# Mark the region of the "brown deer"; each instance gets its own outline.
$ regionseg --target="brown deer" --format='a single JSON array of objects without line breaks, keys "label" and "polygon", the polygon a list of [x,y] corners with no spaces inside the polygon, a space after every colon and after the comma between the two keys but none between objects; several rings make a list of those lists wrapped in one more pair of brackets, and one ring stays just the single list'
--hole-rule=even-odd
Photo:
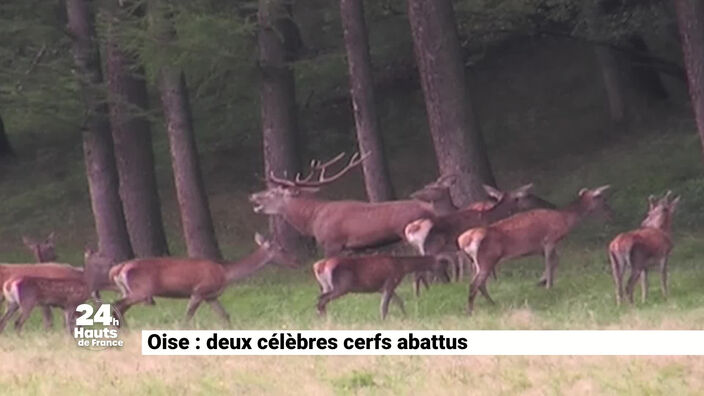
[{"label": "brown deer", "polygon": [[592,213],[601,212],[611,215],[603,193],[610,186],[603,186],[591,190],[585,189],[580,190],[577,199],[563,209],[537,209],[516,214],[485,227],[473,228],[460,235],[457,242],[460,249],[468,255],[474,266],[474,274],[470,287],[467,310],[468,314],[472,313],[475,298],[478,290],[490,303],[494,304],[486,288],[486,282],[489,275],[500,262],[510,259],[525,256],[542,254],[545,258],[545,271],[539,283],[549,289],[553,284],[555,271],[558,264],[556,245],[583,219]]},{"label": "brown deer", "polygon": [[24,244],[32,253],[38,263],[49,262],[53,262],[57,260],[57,256],[55,250],[55,245],[54,241],[55,233],[51,232],[45,240],[35,240],[34,238],[23,236],[22,240]]},{"label": "brown deer", "polygon": [[[507,217],[517,212],[537,208],[555,207],[550,203],[530,193],[533,184],[528,184],[506,193],[489,186],[483,186],[487,193],[497,201],[486,209],[476,209],[469,207],[444,216],[439,216],[434,219],[422,219],[409,223],[406,227],[404,232],[406,240],[422,254],[436,254],[440,252],[458,252],[457,239],[459,235],[468,229],[479,226],[486,225]],[[460,279],[464,272],[463,255],[459,255],[453,263],[455,278]],[[419,293],[421,281],[427,286],[427,282],[424,277],[416,276],[415,291]]]},{"label": "brown deer", "polygon": [[321,260],[315,263],[313,267],[314,273],[321,289],[317,305],[318,313],[322,315],[326,314],[326,305],[331,301],[349,293],[367,293],[382,292],[380,309],[381,319],[385,319],[388,311],[389,302],[393,298],[401,310],[405,314],[404,306],[402,301],[394,291],[407,273],[413,273],[432,271],[440,275],[446,274],[448,260],[444,255],[430,256],[401,256],[373,255],[375,256],[335,257]]},{"label": "brown deer", "polygon": [[[22,276],[58,279],[82,279],[83,275],[82,269],[73,267],[67,264],[53,263],[40,263],[36,264],[0,264],[0,286],[4,284],[8,279]],[[50,329],[53,325],[53,317],[51,311],[51,307],[47,306],[41,306],[42,311],[43,321],[45,329]],[[0,309],[4,300],[4,296],[0,293]]]},{"label": "brown deer", "polygon": [[454,212],[458,209],[453,202],[450,193],[450,188],[457,180],[457,175],[445,175],[426,185],[419,190],[412,193],[409,197],[415,200],[431,203],[432,204],[436,215],[442,215]]},{"label": "brown deer", "polygon": [[639,229],[619,234],[610,243],[608,249],[615,289],[617,305],[620,305],[623,298],[623,284],[622,280],[626,269],[630,269],[630,275],[626,287],[626,293],[631,304],[634,302],[633,294],[636,282],[640,277],[641,283],[641,300],[645,302],[648,290],[648,282],[647,275],[649,267],[655,263],[659,265],[661,277],[661,290],[663,297],[667,299],[667,276],[668,258],[673,246],[671,239],[671,228],[672,218],[680,200],[679,196],[673,199],[669,190],[665,196],[656,202],[655,197],[651,195],[648,200],[648,212]]},{"label": "brown deer", "polygon": [[[8,302],[8,309],[0,319],[0,333],[4,329],[5,325],[19,309],[20,315],[16,320],[14,326],[17,333],[21,332],[22,327],[34,308],[38,305],[45,309],[52,307],[59,307],[64,311],[65,325],[70,335],[73,331],[76,308],[90,298],[92,292],[91,285],[96,283],[90,278],[96,275],[89,265],[81,271],[59,264],[35,264],[34,268],[41,267],[46,268],[42,271],[27,271],[23,273],[15,272],[2,283],[3,296]],[[73,271],[64,271],[69,269]]]},{"label": "brown deer", "polygon": [[[386,245],[399,241],[403,238],[404,227],[411,221],[421,218],[435,218],[435,211],[433,204],[416,200],[405,200],[376,203],[348,200],[332,201],[315,198],[312,193],[318,191],[320,187],[339,179],[351,169],[360,164],[366,156],[353,155],[350,161],[343,169],[333,176],[326,176],[327,168],[342,159],[344,152],[324,164],[313,160],[310,174],[303,179],[299,173],[293,181],[278,178],[271,173],[268,178],[271,188],[251,195],[249,200],[253,203],[255,212],[270,215],[280,215],[302,234],[314,237],[323,250],[326,257],[334,256],[345,250],[358,250]],[[319,175],[318,180],[312,180],[318,171]]]},{"label": "brown deer", "polygon": [[128,308],[141,302],[154,305],[153,297],[189,298],[185,321],[190,321],[195,312],[203,301],[208,302],[214,312],[229,324],[229,315],[220,303],[218,299],[227,286],[254,273],[273,260],[290,267],[295,267],[293,256],[274,241],[265,240],[261,235],[255,234],[255,240],[260,247],[246,257],[238,261],[217,261],[193,258],[143,258],[131,260],[110,268],[109,277],[121,289],[123,296],[114,305],[120,314],[124,324],[124,315]]}]

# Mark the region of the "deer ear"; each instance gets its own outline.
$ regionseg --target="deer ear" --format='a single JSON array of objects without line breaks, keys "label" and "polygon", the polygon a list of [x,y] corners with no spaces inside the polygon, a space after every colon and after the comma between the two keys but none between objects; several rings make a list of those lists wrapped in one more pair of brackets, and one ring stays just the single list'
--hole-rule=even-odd
[{"label": "deer ear", "polygon": [[46,240],[47,243],[52,244],[54,243],[55,236],[55,232],[53,230],[48,236]]},{"label": "deer ear", "polygon": [[579,196],[582,196],[589,191],[587,188],[582,188],[578,193]]},{"label": "deer ear", "polygon": [[298,187],[298,195],[302,192],[312,193],[316,193],[320,191],[320,187]]},{"label": "deer ear", "polygon": [[491,186],[487,185],[483,185],[483,187],[486,193],[492,198],[498,201],[499,199],[500,201],[503,196],[505,194],[501,191]]},{"label": "deer ear", "polygon": [[681,197],[682,196],[677,196],[668,204],[671,213],[675,211],[680,201]]},{"label": "deer ear", "polygon": [[655,207],[656,203],[656,198],[654,195],[650,195],[648,198],[649,211],[650,210],[651,210]]},{"label": "deer ear", "polygon": [[267,242],[265,237],[263,236],[259,233],[255,233],[255,243],[260,246],[261,246]]},{"label": "deer ear", "polygon": [[458,178],[457,175],[453,174],[448,174],[450,175],[446,175],[442,176],[437,180],[438,184],[444,187],[448,187],[448,188],[455,184]]},{"label": "deer ear", "polygon": [[519,197],[521,197],[526,196],[533,187],[533,183],[529,183],[520,187],[515,190],[515,195]]},{"label": "deer ear", "polygon": [[593,190],[593,195],[595,196],[602,195],[604,191],[605,191],[610,188],[610,185],[604,185]]}]

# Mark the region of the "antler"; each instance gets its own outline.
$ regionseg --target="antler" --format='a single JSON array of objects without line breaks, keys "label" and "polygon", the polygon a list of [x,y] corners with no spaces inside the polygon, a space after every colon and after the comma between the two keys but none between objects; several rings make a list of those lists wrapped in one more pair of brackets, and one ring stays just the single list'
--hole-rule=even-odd
[{"label": "antler", "polygon": [[[272,171],[269,175],[268,180],[273,183],[289,187],[318,187],[332,182],[340,178],[351,169],[357,166],[369,156],[371,152],[368,152],[363,155],[356,153],[351,157],[349,163],[335,175],[327,177],[326,172],[329,167],[339,162],[345,156],[345,152],[342,152],[333,158],[323,163],[315,159],[310,162],[310,172],[304,178],[299,172],[293,181],[275,176]],[[316,173],[319,173],[318,180],[313,180]]]},{"label": "antler", "polygon": [[[319,161],[314,161],[311,165],[312,169],[310,174],[304,178],[297,177],[295,182],[296,186],[303,187],[316,187],[330,183],[340,178],[350,170],[364,161],[370,154],[370,151],[362,155],[358,153],[353,154],[346,166],[338,172],[332,176],[327,177],[326,174],[327,169],[332,165],[340,161],[344,157],[345,153],[343,152],[332,159],[324,163],[320,163]],[[320,171],[320,173],[317,181],[312,181],[313,175],[316,171]]]}]

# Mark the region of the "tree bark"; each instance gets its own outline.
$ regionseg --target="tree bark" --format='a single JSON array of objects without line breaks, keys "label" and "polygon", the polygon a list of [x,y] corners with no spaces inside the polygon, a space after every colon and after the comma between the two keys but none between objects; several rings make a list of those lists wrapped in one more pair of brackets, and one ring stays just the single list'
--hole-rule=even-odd
[{"label": "tree bark", "polygon": [[12,147],[8,138],[5,130],[4,123],[0,115],[0,159],[8,158],[9,157],[14,157],[15,153]]},{"label": "tree bark", "polygon": [[110,115],[120,186],[120,192],[131,242],[135,254],[139,257],[156,257],[168,254],[168,247],[162,221],[161,210],[154,167],[154,157],[152,149],[152,136],[150,124],[145,114],[148,110],[148,96],[143,67],[137,65],[135,57],[122,50],[117,42],[116,35],[120,28],[120,16],[116,0],[111,0],[112,4],[107,7],[106,14],[109,18],[108,31],[106,68],[108,77],[108,85],[110,104]]},{"label": "tree bark", "polygon": [[462,206],[469,202],[484,199],[483,183],[494,185],[495,183],[479,124],[473,112],[467,89],[464,68],[451,0],[408,0],[408,13],[429,123],[439,170],[442,175],[455,174],[459,176],[451,191],[454,201]]},{"label": "tree bark", "polygon": [[368,158],[362,164],[366,190],[369,201],[376,202],[392,200],[394,195],[386,160],[383,143],[376,111],[371,60],[363,6],[363,0],[340,0],[340,9],[350,77],[350,92],[354,112],[358,142],[362,153],[370,153]]},{"label": "tree bark", "polygon": [[704,5],[701,0],[674,0],[683,50],[684,59],[687,75],[690,95],[704,156]]},{"label": "tree bark", "polygon": [[[281,0],[260,0],[258,14],[259,29],[258,36],[259,64],[261,73],[260,90],[260,109],[265,169],[267,175],[273,173],[281,177],[285,176],[292,177],[299,171],[296,142],[297,126],[294,73],[289,64],[295,55],[292,46],[287,44],[290,29],[277,29],[277,20],[290,20],[290,12]],[[271,234],[282,246],[291,251],[298,251],[302,243],[302,236],[280,216],[271,216],[269,226]]]},{"label": "tree bark", "polygon": [[[164,63],[160,68],[158,79],[160,94],[169,140],[175,186],[180,210],[183,232],[189,257],[220,259],[221,253],[217,243],[197,151],[187,85],[182,70]],[[165,49],[173,39],[175,32],[163,5],[155,2],[152,6],[152,19],[156,37]]]},{"label": "tree bark", "polygon": [[73,40],[73,55],[86,109],[86,120],[83,130],[83,142],[84,158],[98,241],[99,252],[112,263],[124,261],[133,256],[119,195],[119,184],[115,161],[106,101],[100,87],[103,81],[99,52],[96,40],[93,13],[87,0],[66,0],[68,28]]},{"label": "tree bark", "polygon": [[624,121],[626,117],[626,109],[624,97],[623,84],[619,65],[618,56],[612,48],[596,45],[595,50],[596,57],[602,76],[609,106],[609,112],[612,120],[616,123],[620,123]]}]

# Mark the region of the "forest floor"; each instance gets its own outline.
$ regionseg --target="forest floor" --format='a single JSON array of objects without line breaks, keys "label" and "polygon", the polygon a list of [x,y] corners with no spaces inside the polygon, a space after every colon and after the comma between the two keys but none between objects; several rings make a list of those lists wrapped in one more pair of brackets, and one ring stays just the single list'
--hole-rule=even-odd
[{"label": "forest floor", "polygon": [[[628,132],[604,128],[603,98],[596,93],[592,79],[583,79],[585,52],[541,52],[533,47],[534,57],[515,62],[510,53],[501,58],[504,65],[487,60],[486,71],[477,71],[478,106],[498,180],[507,188],[534,181],[537,194],[561,205],[570,201],[580,188],[612,184],[608,200],[616,215],[609,223],[595,218],[580,226],[559,248],[560,260],[555,287],[550,291],[534,286],[544,267],[539,257],[505,262],[487,288],[498,305],[492,306],[479,296],[473,317],[464,315],[468,282],[434,285],[418,299],[407,281],[399,287],[399,294],[406,304],[406,317],[392,305],[387,322],[378,318],[379,295],[352,295],[330,303],[327,318],[321,319],[314,312],[318,288],[310,269],[313,257],[296,271],[272,266],[227,290],[221,299],[238,329],[704,329],[704,180],[700,147],[689,111],[657,108],[632,124]],[[156,307],[136,306],[127,313],[133,331],[122,334],[127,346],[122,351],[94,352],[78,350],[59,329],[47,334],[41,329],[39,313],[34,312],[20,339],[10,329],[0,337],[0,394],[138,393],[155,395],[228,393],[357,394],[423,394],[441,391],[450,394],[700,394],[704,386],[704,359],[688,357],[141,357],[139,329],[183,328],[184,300],[157,299]],[[83,246],[94,241],[78,134],[53,135],[39,129],[12,136],[21,156],[16,162],[0,166],[0,261],[13,262],[30,260],[19,239],[22,234],[40,235],[56,229],[59,257],[80,266]],[[670,298],[666,300],[659,294],[659,276],[650,276],[651,294],[645,303],[616,308],[605,246],[617,233],[636,227],[646,208],[647,195],[664,193],[668,188],[683,196],[674,224],[675,249],[670,262]],[[259,160],[250,150],[229,145],[227,137],[205,137],[201,146],[204,172],[219,239],[226,257],[239,257],[254,249],[253,232],[265,228],[264,218],[253,214],[245,196],[259,188],[255,174]],[[420,123],[422,110],[395,109],[384,103],[380,112],[391,137],[391,169],[400,197],[433,178],[432,154]],[[174,255],[183,252],[164,136],[156,137],[157,170],[170,244]],[[363,197],[358,174],[329,192],[330,197]],[[205,305],[187,328],[209,329],[223,326]],[[548,79],[559,86],[548,92],[537,87]],[[542,79],[523,78],[539,69]],[[538,59],[552,59],[550,65],[538,65]],[[405,97],[387,99],[404,104]]]}]

